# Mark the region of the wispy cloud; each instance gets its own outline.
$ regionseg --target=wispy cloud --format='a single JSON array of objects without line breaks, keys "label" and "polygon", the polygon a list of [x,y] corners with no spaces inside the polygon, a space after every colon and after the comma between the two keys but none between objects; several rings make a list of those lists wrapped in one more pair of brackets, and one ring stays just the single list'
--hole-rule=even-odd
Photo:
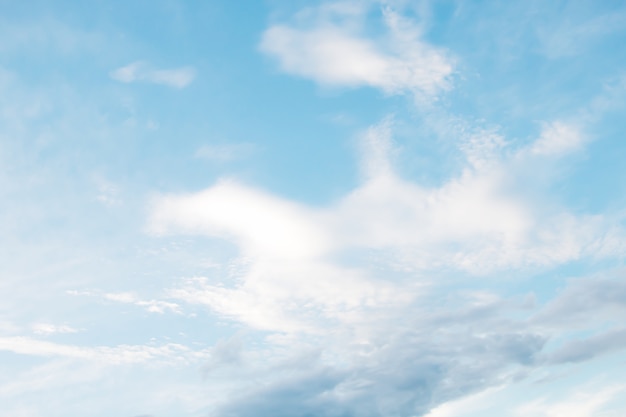
[{"label": "wispy cloud", "polygon": [[610,386],[602,389],[596,392],[584,392],[573,393],[570,398],[562,400],[556,400],[540,399],[520,407],[515,410],[516,415],[532,417],[594,417],[600,415],[613,415],[603,413],[603,407],[618,395],[624,391],[624,386]]},{"label": "wispy cloud", "polygon": [[142,299],[137,296],[133,293],[128,292],[106,293],[99,291],[87,291],[69,290],[65,293],[75,296],[81,296],[98,297],[106,300],[125,304],[129,304],[144,308],[147,312],[162,314],[169,312],[177,314],[181,314],[181,310],[179,305],[173,302],[169,301],[152,299],[148,300]]},{"label": "wispy cloud", "polygon": [[160,300],[143,300],[130,293],[105,293],[102,298],[112,301],[128,304],[132,304],[144,308],[149,312],[162,314],[168,311],[178,314],[181,314],[180,306],[176,303]]},{"label": "wispy cloud", "polygon": [[114,80],[125,83],[141,82],[158,84],[181,89],[191,84],[195,78],[196,74],[196,70],[192,67],[188,66],[184,67],[168,69],[156,69],[149,64],[143,61],[137,61],[130,64],[111,71],[110,76]]},{"label": "wispy cloud", "polygon": [[0,22],[0,51],[6,54],[22,54],[27,51],[49,52],[66,54],[83,53],[102,49],[106,43],[105,36],[101,33],[86,30],[70,25],[63,21],[50,17],[21,21],[14,21],[4,16]]},{"label": "wispy cloud", "polygon": [[79,330],[67,325],[57,325],[46,323],[37,323],[32,326],[34,334],[44,335],[61,334],[75,333],[79,332]]},{"label": "wispy cloud", "polygon": [[115,365],[119,364],[138,363],[152,361],[171,362],[180,361],[197,360],[208,356],[208,353],[194,352],[185,346],[177,344],[169,344],[157,347],[145,345],[123,345],[111,347],[105,346],[88,347],[56,343],[25,337],[0,337],[0,350],[13,352],[18,354],[47,357],[64,357],[76,359],[95,361],[102,361],[107,364]]},{"label": "wispy cloud", "polygon": [[560,58],[571,57],[583,53],[595,44],[603,37],[611,34],[623,32],[626,25],[626,13],[618,11],[594,16],[593,13],[582,13],[574,19],[570,19],[560,20],[558,24],[554,25],[544,25],[539,27],[536,32],[541,44],[542,52],[551,58]]},{"label": "wispy cloud", "polygon": [[557,155],[571,152],[580,149],[585,142],[586,138],[578,127],[558,121],[544,126],[543,130],[540,137],[533,145],[530,150],[533,153],[539,155]]}]

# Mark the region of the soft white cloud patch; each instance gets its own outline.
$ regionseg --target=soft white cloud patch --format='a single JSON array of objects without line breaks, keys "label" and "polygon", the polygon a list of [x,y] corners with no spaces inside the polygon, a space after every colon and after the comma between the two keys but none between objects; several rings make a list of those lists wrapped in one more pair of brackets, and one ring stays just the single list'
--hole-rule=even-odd
[{"label": "soft white cloud patch", "polygon": [[308,208],[239,184],[234,181],[223,180],[213,187],[199,193],[179,196],[162,196],[156,200],[151,222],[151,230],[156,233],[165,233],[169,231],[181,231],[219,236],[236,240],[247,255],[279,260],[316,258],[327,252],[332,243],[325,231],[319,228],[314,220],[315,214]]},{"label": "soft white cloud patch", "polygon": [[446,52],[423,41],[418,26],[388,7],[383,8],[384,24],[387,32],[380,36],[368,34],[366,29],[360,24],[368,10],[364,3],[359,6],[345,7],[322,6],[317,10],[308,12],[306,20],[291,24],[279,24],[271,26],[264,34],[260,46],[263,52],[276,58],[283,72],[311,79],[323,85],[356,87],[367,86],[378,88],[388,93],[412,92],[422,95],[432,96],[449,86],[453,63]]},{"label": "soft white cloud patch", "polygon": [[117,81],[125,83],[140,82],[144,82],[163,85],[176,88],[183,88],[192,83],[196,75],[196,70],[189,66],[171,69],[155,69],[147,63],[142,61],[136,61],[126,66],[118,68],[110,73],[111,78]]},{"label": "soft white cloud patch", "polygon": [[544,125],[540,138],[530,147],[530,152],[537,155],[559,155],[575,151],[579,149],[583,146],[586,139],[585,135],[575,126],[558,121]]},{"label": "soft white cloud patch", "polygon": [[80,331],[74,328],[67,325],[56,325],[48,323],[37,323],[32,326],[33,333],[46,336],[48,335],[57,334],[61,334],[76,333]]}]

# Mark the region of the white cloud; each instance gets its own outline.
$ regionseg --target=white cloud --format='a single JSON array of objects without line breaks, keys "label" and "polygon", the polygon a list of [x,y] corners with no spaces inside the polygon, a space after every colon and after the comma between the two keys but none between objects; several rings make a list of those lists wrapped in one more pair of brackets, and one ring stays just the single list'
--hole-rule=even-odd
[{"label": "white cloud", "polygon": [[48,335],[60,333],[61,334],[75,333],[79,332],[79,330],[66,325],[55,325],[47,323],[37,323],[32,326],[33,333],[41,335]]},{"label": "white cloud", "polygon": [[216,185],[199,193],[180,196],[163,196],[157,199],[151,222],[152,232],[163,233],[173,230],[214,235],[235,239],[243,248],[245,253],[251,256],[261,256],[273,259],[308,259],[321,256],[326,252],[331,242],[325,232],[316,226],[314,213],[306,207],[281,199],[239,184],[233,181],[222,181]]},{"label": "white cloud", "polygon": [[192,83],[196,75],[195,69],[189,66],[171,69],[156,69],[152,67],[147,63],[142,61],[136,61],[126,66],[118,68],[110,73],[110,77],[115,80],[123,83],[144,82],[163,85],[178,88],[183,88]]},{"label": "white cloud", "polygon": [[446,402],[436,407],[430,411],[423,417],[460,417],[472,415],[484,414],[485,410],[493,409],[494,403],[495,403],[494,398],[502,388],[492,388],[475,394],[469,395],[453,401]]},{"label": "white cloud", "polygon": [[530,152],[537,155],[559,155],[575,151],[581,148],[585,142],[586,138],[579,129],[575,126],[558,121],[544,125],[541,135],[530,148]]},{"label": "white cloud", "polygon": [[321,323],[336,322],[349,322],[359,315],[364,309],[399,307],[409,302],[414,296],[414,290],[405,292],[392,284],[372,279],[359,270],[342,267],[321,260],[303,261],[281,261],[262,259],[254,262],[244,277],[242,284],[232,288],[215,285],[205,278],[196,278],[187,280],[180,286],[171,291],[170,296],[188,303],[205,305],[226,317],[237,320],[257,329],[291,332],[319,333],[324,331]]},{"label": "white cloud", "polygon": [[[493,416],[546,417],[582,417],[615,416],[620,415],[617,408],[608,407],[612,401],[616,400],[624,390],[623,385],[608,385],[588,384],[584,386],[576,386],[563,394],[557,383],[553,385],[545,381],[541,386],[533,386],[512,384],[500,387],[488,389],[484,391],[444,403],[431,410],[425,417],[468,417]],[[554,390],[548,399],[545,395],[545,391]],[[541,397],[536,398],[539,392]]]},{"label": "white cloud", "polygon": [[118,302],[123,303],[133,303],[136,301],[136,297],[133,294],[129,293],[106,293],[105,295],[104,293],[104,298],[109,300]]},{"label": "white cloud", "polygon": [[[523,199],[508,187],[524,178],[514,178],[518,170],[532,169],[527,149],[518,152],[528,154],[521,165],[517,154],[508,155],[500,151],[504,146],[502,138],[489,133],[472,137],[464,146],[469,168],[438,187],[424,187],[400,178],[393,168],[390,121],[385,122],[369,129],[362,141],[364,182],[358,187],[328,207],[308,207],[231,180],[223,180],[203,191],[184,195],[162,195],[153,200],[150,230],[157,234],[178,233],[201,234],[230,240],[239,246],[246,265],[237,275],[234,286],[220,286],[207,279],[191,279],[170,293],[171,297],[191,303],[204,304],[223,315],[260,329],[315,332],[319,324],[329,320],[346,323],[372,310],[388,309],[395,299],[398,308],[419,296],[429,281],[395,281],[386,276],[378,277],[371,263],[381,262],[387,271],[432,271],[443,266],[481,275],[513,268],[554,266],[587,256],[603,257],[623,253],[626,248],[622,232],[613,230],[601,216],[576,216],[564,210],[545,212],[532,200]],[[348,267],[342,260],[347,253],[369,260],[359,266]],[[620,244],[605,240],[612,233]]]},{"label": "white cloud", "polygon": [[431,96],[449,87],[453,64],[446,52],[421,40],[419,28],[412,22],[386,6],[383,10],[386,33],[382,36],[368,35],[359,22],[363,21],[363,15],[367,12],[366,8],[354,5],[350,7],[335,7],[323,6],[314,12],[309,11],[309,22],[298,22],[292,25],[280,24],[272,26],[264,33],[260,48],[263,52],[276,58],[283,72],[311,79],[323,85],[352,87],[369,86],[381,89],[388,93],[412,92],[421,95]]},{"label": "white cloud", "polygon": [[168,311],[178,314],[181,314],[180,306],[178,304],[161,300],[144,300],[137,298],[134,294],[125,292],[127,293],[106,293],[102,296],[106,299],[117,302],[134,305],[145,308],[149,312],[162,314]]},{"label": "white cloud", "polygon": [[104,346],[88,347],[55,343],[26,337],[0,337],[0,350],[13,352],[18,354],[47,357],[63,357],[102,362],[113,365],[119,364],[138,363],[150,361],[169,362],[197,360],[208,357],[208,352],[198,351],[192,351],[185,346],[171,343],[162,346],[134,345],[121,345],[113,347]]}]

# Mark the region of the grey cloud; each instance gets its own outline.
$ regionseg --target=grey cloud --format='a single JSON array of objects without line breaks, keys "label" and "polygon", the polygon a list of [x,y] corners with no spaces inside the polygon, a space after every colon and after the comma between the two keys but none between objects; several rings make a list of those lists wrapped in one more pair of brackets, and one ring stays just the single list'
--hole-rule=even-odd
[{"label": "grey cloud", "polygon": [[533,318],[532,323],[538,326],[559,326],[570,327],[581,326],[600,315],[606,315],[608,319],[616,310],[621,311],[626,310],[626,281],[615,278],[593,278],[580,281],[576,281],[559,296],[551,302],[538,314]]},{"label": "grey cloud", "polygon": [[587,339],[578,340],[568,343],[547,357],[547,362],[552,363],[579,362],[589,360],[600,355],[620,350],[626,348],[626,328],[614,329]]},{"label": "grey cloud", "polygon": [[[623,308],[626,300],[626,284],[614,279],[595,279],[576,281],[560,295],[529,319],[525,319],[532,307],[521,297],[499,299],[480,305],[473,305],[471,301],[441,306],[414,306],[403,322],[386,319],[385,323],[369,323],[370,344],[365,349],[351,343],[350,331],[340,343],[330,342],[327,350],[309,361],[294,361],[258,376],[263,388],[253,388],[239,392],[215,411],[214,417],[291,416],[303,417],[314,416],[330,417],[341,416],[370,417],[421,416],[440,404],[528,376],[536,369],[544,369],[564,363],[590,360],[601,355],[626,348],[626,328],[613,329],[589,338],[574,341],[546,354],[550,340],[576,330],[576,324],[565,319],[574,314],[585,314],[595,309],[609,311],[613,308]],[[342,345],[353,354],[349,364],[331,364],[321,359],[328,353],[332,356],[333,346]],[[551,321],[552,325],[537,325],[541,320]],[[525,313],[518,319],[505,317],[515,317],[520,311]]]},{"label": "grey cloud", "polygon": [[236,364],[242,361],[243,342],[240,336],[237,335],[230,338],[220,340],[211,351],[210,359],[203,369],[205,375],[222,366]]},{"label": "grey cloud", "polygon": [[421,349],[417,346],[393,346],[384,354],[367,360],[346,369],[316,366],[311,371],[307,367],[292,370],[299,377],[287,377],[257,390],[253,390],[235,398],[218,410],[217,417],[279,416],[361,416],[365,417],[422,415],[435,406],[449,400],[475,392],[498,383],[507,378],[506,372],[512,363],[518,363],[537,347],[537,342],[514,337],[506,338],[505,342],[487,343],[483,346],[462,346],[457,353],[448,350],[438,353],[436,347]]},{"label": "grey cloud", "polygon": [[[323,364],[324,351],[320,356],[309,361],[292,361],[290,368],[283,365],[279,371],[272,368],[259,377],[262,388],[252,388],[241,392],[219,408],[214,415],[219,417],[300,416],[334,416],[385,417],[423,415],[438,404],[479,391],[508,380],[520,371],[533,366],[546,341],[545,337],[523,330],[521,323],[504,323],[495,319],[505,307],[504,305],[491,314],[468,315],[469,319],[459,327],[455,315],[450,315],[446,321],[441,314],[425,314],[413,328],[400,330],[400,325],[377,329],[371,345],[363,352],[353,345],[344,346],[354,354],[349,364]],[[471,307],[458,311],[460,315],[475,309]],[[333,355],[330,346],[327,353]]]},{"label": "grey cloud", "polygon": [[346,413],[343,407],[331,398],[333,391],[343,379],[340,373],[326,369],[317,369],[306,372],[302,372],[297,376],[284,379],[259,389],[251,391],[235,401],[225,405],[218,411],[218,415],[226,417],[258,417],[262,416],[283,417],[344,416],[351,415]]}]

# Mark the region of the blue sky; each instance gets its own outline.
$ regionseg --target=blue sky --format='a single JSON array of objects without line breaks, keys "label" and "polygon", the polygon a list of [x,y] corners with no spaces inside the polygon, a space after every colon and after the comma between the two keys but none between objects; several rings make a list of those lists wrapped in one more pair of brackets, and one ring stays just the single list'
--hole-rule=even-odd
[{"label": "blue sky", "polygon": [[342,417],[618,417],[626,413],[626,223],[626,124],[626,7],[618,1],[419,1],[415,0],[307,1],[94,1],[90,3],[35,1],[0,5],[0,371],[0,415],[12,417],[60,416],[183,417]]}]

